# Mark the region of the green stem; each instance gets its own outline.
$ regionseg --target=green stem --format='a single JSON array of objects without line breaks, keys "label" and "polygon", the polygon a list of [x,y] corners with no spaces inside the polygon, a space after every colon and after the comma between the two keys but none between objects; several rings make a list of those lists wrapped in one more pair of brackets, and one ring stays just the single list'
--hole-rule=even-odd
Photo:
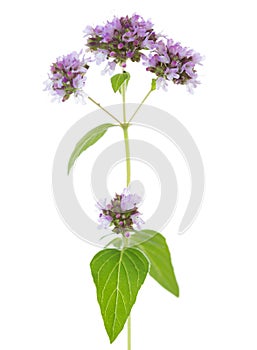
[{"label": "green stem", "polygon": [[126,84],[124,83],[121,87],[122,100],[123,110],[123,122],[124,122],[122,126],[124,135],[125,148],[126,156],[126,175],[127,173],[126,180],[126,186],[128,187],[129,184],[131,179],[131,172],[130,155],[130,151],[129,140],[128,131],[129,123],[127,123],[126,118]]},{"label": "green stem", "polygon": [[130,154],[129,140],[128,131],[128,124],[124,124],[123,126],[124,140],[125,144],[126,160],[126,186],[128,187],[129,184],[131,180],[131,171]]},{"label": "green stem", "polygon": [[117,122],[121,125],[121,122],[111,113],[103,107],[99,104],[101,103],[96,102],[93,98],[89,97],[87,98],[96,105],[106,113]]},{"label": "green stem", "polygon": [[128,321],[128,348],[126,349],[131,350],[131,316],[129,315],[128,319],[127,323]]},{"label": "green stem", "polygon": [[[129,184],[131,180],[131,170],[130,155],[129,138],[128,131],[129,123],[127,123],[126,118],[126,84],[123,84],[121,88],[122,97],[123,111],[123,120],[124,124],[122,125],[124,136],[125,147],[126,157],[126,186],[128,187]],[[131,350],[131,316],[129,315],[127,322],[127,350]]]},{"label": "green stem", "polygon": [[128,122],[129,123],[131,122],[142,106],[153,90],[151,89],[153,88],[151,88],[144,98],[140,104],[137,108],[136,110],[131,117]]},{"label": "green stem", "polygon": [[122,98],[123,110],[123,121],[125,125],[126,123],[126,84],[124,83],[121,87]]}]

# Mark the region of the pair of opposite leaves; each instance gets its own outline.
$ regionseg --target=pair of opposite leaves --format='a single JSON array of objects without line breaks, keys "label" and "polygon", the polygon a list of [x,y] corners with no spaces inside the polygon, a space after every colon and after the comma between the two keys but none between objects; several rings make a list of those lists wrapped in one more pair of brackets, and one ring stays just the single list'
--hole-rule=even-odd
[{"label": "pair of opposite leaves", "polygon": [[[139,290],[145,280],[148,273],[162,286],[176,296],[179,297],[179,289],[174,272],[171,260],[170,252],[165,239],[160,233],[150,230],[142,230],[131,236],[129,240],[130,247],[120,249],[105,249],[96,254],[90,265],[92,274],[97,291],[97,298],[101,311],[105,327],[111,343],[114,341],[122,330],[134,304]],[[115,247],[119,245],[119,239],[115,239],[112,243]]]}]

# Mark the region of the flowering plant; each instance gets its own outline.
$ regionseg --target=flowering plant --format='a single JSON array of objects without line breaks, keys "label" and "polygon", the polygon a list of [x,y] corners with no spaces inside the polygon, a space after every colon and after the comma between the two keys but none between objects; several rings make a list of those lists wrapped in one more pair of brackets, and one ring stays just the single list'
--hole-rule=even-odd
[{"label": "flowering plant", "polygon": [[[117,236],[101,251],[92,260],[90,266],[105,327],[111,343],[115,340],[127,321],[128,325],[128,350],[131,349],[131,321],[130,314],[138,293],[148,273],[162,286],[174,295],[179,297],[179,289],[174,272],[169,249],[165,239],[160,233],[152,230],[142,229],[144,222],[138,208],[141,201],[140,196],[132,191],[130,187],[131,174],[130,153],[128,130],[132,121],[143,104],[150,94],[157,89],[167,89],[170,82],[179,85],[185,85],[190,93],[199,83],[196,67],[201,64],[202,56],[163,35],[156,33],[150,20],[145,21],[140,15],[133,15],[119,18],[115,17],[104,25],[95,27],[87,26],[85,30],[85,49],[59,58],[51,66],[46,88],[58,101],[66,102],[72,95],[80,102],[85,103],[88,99],[109,115],[116,123],[108,123],[97,126],[83,136],[75,146],[67,165],[68,175],[80,155],[99,140],[111,127],[119,126],[123,129],[126,158],[126,187],[121,194],[116,194],[110,202],[106,200],[98,201],[96,205],[99,211],[99,229],[108,229]],[[111,85],[114,93],[118,92],[122,95],[123,113],[123,120],[114,115],[83,91],[87,85],[87,72],[94,64],[98,65],[106,63],[103,73],[109,72],[111,76]],[[150,89],[128,120],[126,113],[126,91],[129,85],[130,75],[126,70],[128,61],[141,62],[147,72],[151,73],[153,77]],[[114,74],[117,67],[121,69],[120,73]]]}]

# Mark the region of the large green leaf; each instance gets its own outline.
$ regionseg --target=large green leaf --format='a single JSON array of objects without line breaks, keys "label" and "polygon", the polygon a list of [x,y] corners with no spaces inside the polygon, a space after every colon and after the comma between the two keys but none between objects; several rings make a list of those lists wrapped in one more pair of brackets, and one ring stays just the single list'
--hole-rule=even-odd
[{"label": "large green leaf", "polygon": [[68,175],[70,171],[76,160],[82,152],[83,152],[88,148],[97,142],[106,132],[110,127],[117,126],[114,124],[107,123],[99,126],[91,130],[81,138],[81,139],[76,145],[70,157],[68,165]]},{"label": "large green leaf", "polygon": [[125,82],[127,85],[130,78],[130,74],[127,72],[122,72],[124,73],[114,75],[111,79],[111,82],[113,90],[116,93],[119,89],[120,91],[121,87]]},{"label": "large green leaf", "polygon": [[149,260],[150,264],[150,275],[162,286],[173,294],[178,297],[179,295],[179,289],[175,275],[171,260],[170,252],[165,238],[159,233],[155,231],[149,230],[143,230],[131,236],[130,241],[130,245],[135,245],[134,248],[136,248],[143,252]]},{"label": "large green leaf", "polygon": [[140,251],[132,248],[128,248],[123,250],[111,249],[105,249],[96,254],[90,264],[92,274],[97,291],[97,297],[106,330],[111,343],[115,340],[118,335],[122,330],[127,319],[130,314],[133,304],[135,303],[138,292],[146,277],[149,267],[148,261]]}]

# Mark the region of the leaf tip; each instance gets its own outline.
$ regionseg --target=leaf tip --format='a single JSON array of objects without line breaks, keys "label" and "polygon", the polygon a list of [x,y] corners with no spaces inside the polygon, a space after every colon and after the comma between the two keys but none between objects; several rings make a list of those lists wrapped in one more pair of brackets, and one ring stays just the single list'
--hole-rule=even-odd
[{"label": "leaf tip", "polygon": [[111,344],[115,341],[116,338],[109,336],[110,345]]},{"label": "leaf tip", "polygon": [[174,293],[174,294],[178,299],[180,295],[180,291],[178,286],[176,290]]},{"label": "leaf tip", "polygon": [[[177,281],[175,281],[175,285],[171,286],[173,287],[170,286],[167,288],[166,289],[172,294],[178,298],[180,296],[180,292],[179,287],[177,283]],[[165,288],[165,286],[163,287]]]}]

